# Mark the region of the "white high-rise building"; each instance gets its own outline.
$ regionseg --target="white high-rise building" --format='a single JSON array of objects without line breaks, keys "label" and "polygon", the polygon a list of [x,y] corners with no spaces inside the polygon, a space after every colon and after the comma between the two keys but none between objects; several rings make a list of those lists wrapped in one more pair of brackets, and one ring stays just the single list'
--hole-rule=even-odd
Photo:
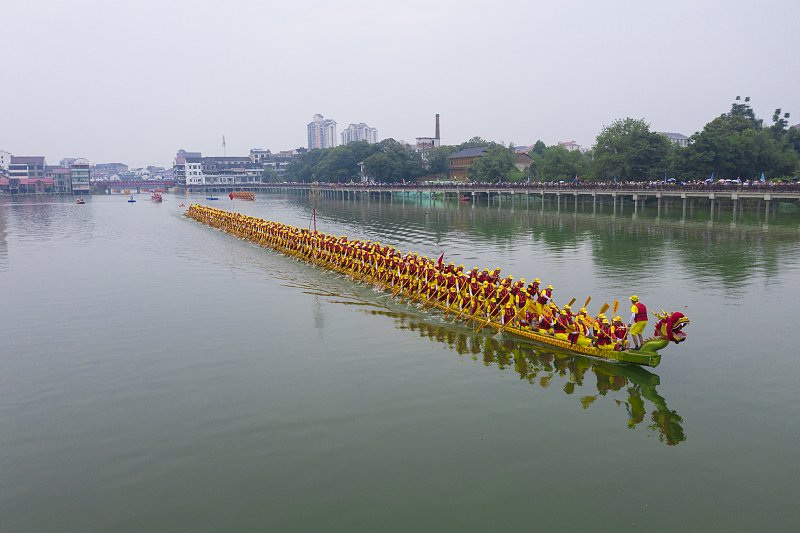
[{"label": "white high-rise building", "polygon": [[378,133],[376,128],[371,128],[364,123],[357,124],[350,124],[348,128],[341,133],[341,144],[346,144],[353,141],[358,141],[365,140],[369,143],[374,144],[378,142]]},{"label": "white high-rise building", "polygon": [[308,124],[307,128],[308,134],[308,150],[316,148],[331,148],[337,146],[336,122],[330,119],[326,119],[320,114],[315,114],[312,122]]}]

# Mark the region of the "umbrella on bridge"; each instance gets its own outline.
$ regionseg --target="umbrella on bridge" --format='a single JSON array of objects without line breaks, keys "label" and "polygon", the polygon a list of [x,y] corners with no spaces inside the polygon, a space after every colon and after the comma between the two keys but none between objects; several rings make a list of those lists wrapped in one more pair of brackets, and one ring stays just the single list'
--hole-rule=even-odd
[{"label": "umbrella on bridge", "polygon": [[676,181],[675,178],[670,178],[665,181],[669,182],[674,182]]}]

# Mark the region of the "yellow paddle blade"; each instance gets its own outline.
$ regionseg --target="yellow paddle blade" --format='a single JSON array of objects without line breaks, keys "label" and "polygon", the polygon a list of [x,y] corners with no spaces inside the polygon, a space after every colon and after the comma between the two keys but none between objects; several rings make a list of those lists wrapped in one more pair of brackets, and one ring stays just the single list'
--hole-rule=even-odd
[{"label": "yellow paddle blade", "polygon": [[619,307],[619,302],[616,300],[614,300],[613,309],[612,315],[616,315],[617,311]]},{"label": "yellow paddle blade", "polygon": [[610,307],[609,304],[605,303],[604,303],[599,312],[601,314],[605,313],[609,308]]},{"label": "yellow paddle blade", "polygon": [[583,306],[583,308],[587,307],[590,302],[592,298],[593,297],[589,296]]},{"label": "yellow paddle blade", "polygon": [[575,303],[576,299],[577,298],[572,298],[568,304],[569,307],[570,305],[570,307]]}]

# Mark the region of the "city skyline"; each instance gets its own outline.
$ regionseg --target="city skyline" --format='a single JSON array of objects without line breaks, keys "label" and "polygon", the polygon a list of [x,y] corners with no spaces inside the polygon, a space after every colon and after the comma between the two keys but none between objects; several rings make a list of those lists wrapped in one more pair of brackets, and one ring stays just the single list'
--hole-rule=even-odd
[{"label": "city skyline", "polygon": [[[255,146],[287,151],[308,144],[302,127],[318,109],[328,117],[350,118],[380,126],[381,137],[413,142],[416,137],[431,135],[430,117],[440,112],[444,125],[442,144],[457,144],[474,136],[527,146],[540,139],[550,146],[567,139],[590,148],[603,127],[622,117],[644,119],[656,131],[677,132],[689,136],[729,109],[736,95],[750,96],[754,112],[768,124],[776,107],[792,114],[792,125],[800,121],[800,81],[796,75],[800,62],[790,43],[800,12],[797,3],[776,1],[733,6],[720,2],[679,2],[655,5],[572,3],[569,9],[554,5],[531,7],[525,2],[406,2],[390,13],[368,2],[315,2],[302,11],[283,1],[257,5],[239,1],[187,10],[181,4],[146,0],[143,4],[110,6],[92,0],[34,1],[6,6],[5,51],[0,60],[3,112],[0,150],[22,156],[44,155],[50,161],[82,156],[93,162],[126,161],[130,166],[169,165],[176,149],[183,147],[208,153],[222,153],[221,138],[227,136],[227,153],[245,154]],[[422,41],[440,61],[420,62],[415,50]],[[268,60],[271,69],[252,71],[252,60]],[[247,83],[230,83],[230,75],[248,71]],[[176,82],[203,72],[203,84]],[[270,18],[270,32],[260,31],[259,20]],[[369,79],[352,81],[369,64]],[[333,27],[338,46],[326,46]],[[354,46],[366,38],[369,47]]]}]

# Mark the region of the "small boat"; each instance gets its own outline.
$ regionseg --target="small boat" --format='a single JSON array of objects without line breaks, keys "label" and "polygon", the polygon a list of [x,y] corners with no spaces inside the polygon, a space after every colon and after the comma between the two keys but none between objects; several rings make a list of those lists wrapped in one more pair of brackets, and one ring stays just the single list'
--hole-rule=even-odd
[{"label": "small boat", "polygon": [[466,196],[461,196],[459,201],[466,202],[470,200],[470,197]]},{"label": "small boat", "polygon": [[156,202],[162,202],[163,200],[161,193],[153,192],[150,199]]},{"label": "small boat", "polygon": [[127,200],[129,204],[130,203],[134,203],[136,200],[131,196],[129,200]]},{"label": "small boat", "polygon": [[85,204],[85,200],[83,198],[79,198],[76,200],[76,204],[82,205]]},{"label": "small boat", "polygon": [[208,197],[205,199],[210,200],[217,200],[220,198],[216,198],[212,196],[213,197]]}]

